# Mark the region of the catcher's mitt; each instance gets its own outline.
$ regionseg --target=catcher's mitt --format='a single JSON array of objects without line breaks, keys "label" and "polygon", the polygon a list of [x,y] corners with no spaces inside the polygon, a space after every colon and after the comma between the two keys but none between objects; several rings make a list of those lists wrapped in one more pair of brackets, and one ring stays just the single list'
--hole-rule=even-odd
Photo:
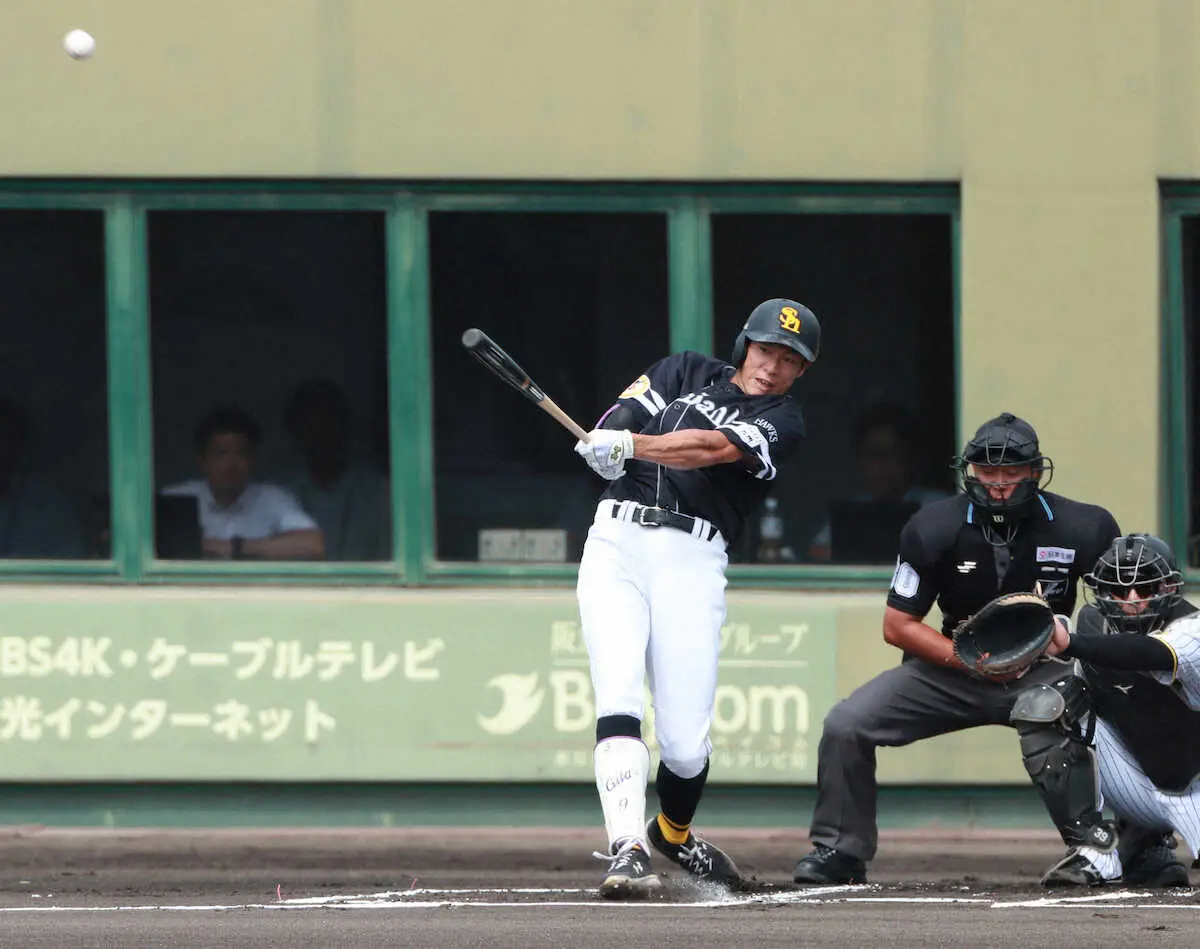
[{"label": "catcher's mitt", "polygon": [[953,653],[966,667],[982,675],[1001,675],[1019,672],[1029,667],[1044,654],[1051,641],[1055,625],[1055,616],[1047,601],[1032,593],[1012,593],[1000,596],[987,603],[973,615],[958,624],[953,633]]}]

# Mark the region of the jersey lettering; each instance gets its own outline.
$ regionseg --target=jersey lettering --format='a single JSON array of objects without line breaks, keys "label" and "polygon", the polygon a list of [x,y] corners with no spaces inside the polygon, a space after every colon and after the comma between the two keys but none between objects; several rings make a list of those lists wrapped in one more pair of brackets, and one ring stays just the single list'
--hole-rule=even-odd
[{"label": "jersey lettering", "polygon": [[740,414],[738,410],[725,406],[719,406],[710,398],[700,393],[693,393],[679,397],[677,401],[681,404],[691,407],[707,419],[715,427],[731,424],[739,418]]},{"label": "jersey lettering", "polygon": [[776,443],[779,438],[778,432],[774,425],[766,419],[762,418],[756,418],[753,423],[767,432],[768,438],[771,443]]}]

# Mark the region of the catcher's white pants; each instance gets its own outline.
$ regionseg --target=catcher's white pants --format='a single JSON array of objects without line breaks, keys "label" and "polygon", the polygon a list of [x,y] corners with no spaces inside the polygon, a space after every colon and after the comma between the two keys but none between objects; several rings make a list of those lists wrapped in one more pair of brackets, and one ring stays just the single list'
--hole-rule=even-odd
[{"label": "catcher's white pants", "polygon": [[588,651],[597,716],[618,715],[644,716],[644,682],[648,673],[655,716],[654,727],[662,762],[679,777],[689,778],[701,773],[711,750],[709,733],[716,692],[720,631],[726,616],[725,594],[727,558],[725,541],[720,534],[707,541],[668,526],[647,527],[613,518],[613,500],[600,501],[584,547],[578,575],[577,592],[583,634]]},{"label": "catcher's white pants", "polygon": [[1098,719],[1094,741],[1097,753],[1102,792],[1107,803],[1116,815],[1149,828],[1171,828],[1184,839],[1194,859],[1200,855],[1200,778],[1194,779],[1185,791],[1176,794],[1161,790],[1147,777],[1116,731],[1103,720]]}]

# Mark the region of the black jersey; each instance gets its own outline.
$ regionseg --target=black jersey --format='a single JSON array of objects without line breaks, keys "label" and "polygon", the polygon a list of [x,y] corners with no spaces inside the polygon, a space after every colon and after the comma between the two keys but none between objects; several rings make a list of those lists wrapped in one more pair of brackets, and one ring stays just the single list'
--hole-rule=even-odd
[{"label": "black jersey", "polygon": [[736,369],[728,363],[691,351],[661,359],[623,391],[602,425],[612,417],[619,426],[653,436],[686,429],[720,430],[742,453],[742,461],[686,470],[676,469],[637,459],[627,461],[624,476],[611,483],[604,497],[662,507],[712,521],[731,545],[741,535],[746,521],[767,495],[781,463],[795,452],[805,432],[800,409],[788,395],[749,396],[731,381]]},{"label": "black jersey", "polygon": [[[1176,679],[1169,685],[1156,680],[1153,674],[1101,668],[1085,662],[1082,667],[1090,687],[1094,709],[1121,737],[1126,747],[1149,779],[1160,789],[1171,792],[1182,792],[1200,772],[1200,712],[1190,708],[1182,694],[1181,682]],[[1095,606],[1087,605],[1079,613],[1075,632],[1082,636],[1107,635],[1103,618]],[[1168,624],[1197,612],[1197,607],[1182,599],[1169,613]],[[1118,633],[1113,635],[1138,635],[1133,633]]]},{"label": "black jersey", "polygon": [[1057,613],[1070,615],[1075,608],[1078,578],[1090,570],[1120,531],[1112,514],[1100,506],[1082,503],[1048,492],[1038,492],[1031,513],[1021,523],[1011,543],[998,549],[988,542],[980,526],[982,512],[963,494],[928,504],[913,514],[901,532],[899,555],[888,598],[888,606],[923,618],[937,602],[943,614],[942,633],[950,635],[957,624],[1001,593],[1039,590]]}]

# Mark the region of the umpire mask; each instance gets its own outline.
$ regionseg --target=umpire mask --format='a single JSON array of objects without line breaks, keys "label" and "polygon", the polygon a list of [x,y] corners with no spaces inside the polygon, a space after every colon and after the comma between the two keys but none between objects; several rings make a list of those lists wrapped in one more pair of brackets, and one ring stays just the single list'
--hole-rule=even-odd
[{"label": "umpire mask", "polygon": [[[957,474],[961,490],[968,496],[975,508],[974,514],[989,542],[1000,547],[1011,542],[1020,524],[1032,510],[1039,490],[1050,482],[1054,463],[1040,452],[1037,434],[1030,424],[1010,413],[1004,413],[982,424],[952,465]],[[986,483],[977,476],[980,468],[1000,469],[1000,479],[990,478]],[[1027,466],[1031,472],[1005,480],[1003,469],[1015,470]]]}]

